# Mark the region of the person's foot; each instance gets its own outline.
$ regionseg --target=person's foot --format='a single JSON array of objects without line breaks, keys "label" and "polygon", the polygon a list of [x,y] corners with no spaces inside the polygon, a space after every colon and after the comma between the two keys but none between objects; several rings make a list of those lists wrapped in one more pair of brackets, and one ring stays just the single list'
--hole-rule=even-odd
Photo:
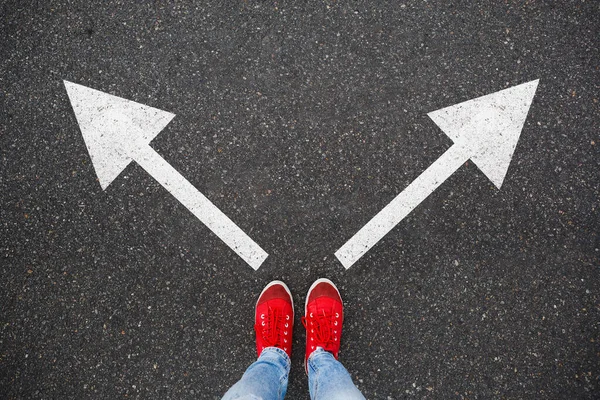
[{"label": "person's foot", "polygon": [[255,318],[256,344],[258,356],[260,356],[263,350],[268,347],[276,347],[286,352],[290,358],[291,356],[292,334],[294,317],[293,300],[289,289],[283,282],[275,280],[268,284],[263,290],[258,298],[255,310]]},{"label": "person's foot", "polygon": [[336,360],[338,357],[342,330],[343,316],[343,305],[341,297],[337,288],[329,279],[321,278],[314,282],[308,291],[305,306],[305,315],[301,320],[306,329],[306,341],[305,368],[308,359],[313,352],[319,347],[333,354]]}]

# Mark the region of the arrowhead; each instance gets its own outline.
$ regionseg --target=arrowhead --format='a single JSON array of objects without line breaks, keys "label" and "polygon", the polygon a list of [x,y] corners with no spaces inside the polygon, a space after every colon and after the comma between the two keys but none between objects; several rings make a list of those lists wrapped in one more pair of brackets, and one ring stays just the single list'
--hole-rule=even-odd
[{"label": "arrowhead", "polygon": [[471,155],[471,159],[497,187],[501,187],[534,96],[539,80],[535,80],[432,112],[427,115],[457,144],[466,149]]},{"label": "arrowhead", "polygon": [[70,82],[64,81],[66,89],[93,164],[102,188],[105,189],[121,172],[131,161],[133,156],[138,149],[149,144],[156,135],[163,130],[175,115],[170,113]]}]

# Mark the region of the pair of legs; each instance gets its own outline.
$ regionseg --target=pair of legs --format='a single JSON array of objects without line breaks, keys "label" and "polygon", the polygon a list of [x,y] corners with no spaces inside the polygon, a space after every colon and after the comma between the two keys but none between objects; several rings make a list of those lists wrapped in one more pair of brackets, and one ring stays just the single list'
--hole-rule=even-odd
[{"label": "pair of legs", "polygon": [[[258,299],[255,311],[255,325],[258,360],[249,367],[239,381],[227,391],[222,400],[282,400],[286,393],[290,368],[290,362],[294,313],[292,296],[286,285],[279,281],[274,281],[265,287]],[[326,279],[319,279],[310,288],[306,299],[304,316],[302,322],[306,329],[305,369],[308,375],[310,397],[314,400],[365,400],[363,396],[353,383],[349,373],[338,360],[343,319],[343,304],[339,292],[333,283]]]}]

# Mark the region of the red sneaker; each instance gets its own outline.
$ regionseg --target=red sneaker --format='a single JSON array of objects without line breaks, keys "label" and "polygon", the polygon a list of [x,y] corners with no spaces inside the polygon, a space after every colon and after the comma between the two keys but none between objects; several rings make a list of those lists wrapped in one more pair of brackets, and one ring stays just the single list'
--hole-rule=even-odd
[{"label": "red sneaker", "polygon": [[293,302],[292,296],[288,287],[283,282],[275,280],[269,283],[262,291],[258,299],[255,310],[255,318],[256,344],[258,356],[260,356],[263,350],[268,347],[276,347],[283,350],[291,357],[292,334],[294,317]]},{"label": "red sneaker", "polygon": [[334,355],[335,359],[338,359],[342,329],[343,317],[343,306],[341,297],[337,288],[329,279],[321,278],[314,282],[308,291],[305,306],[305,315],[301,320],[307,332],[306,339],[305,368],[308,359],[314,350],[320,347]]}]

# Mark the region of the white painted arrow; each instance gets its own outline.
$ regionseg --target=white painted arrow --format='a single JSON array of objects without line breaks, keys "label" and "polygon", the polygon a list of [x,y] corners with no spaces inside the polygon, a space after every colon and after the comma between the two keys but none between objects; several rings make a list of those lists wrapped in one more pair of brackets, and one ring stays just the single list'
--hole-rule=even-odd
[{"label": "white painted arrow", "polygon": [[66,81],[65,86],[101,186],[104,190],[114,180],[131,161],[135,161],[254,269],[258,269],[268,254],[156,152],[149,145],[153,138],[162,131],[175,115],[167,112]]},{"label": "white painted arrow", "polygon": [[373,246],[401,221],[470,158],[499,189],[502,185],[537,87],[539,79],[429,113],[428,116],[455,142],[451,147],[338,250],[335,255],[347,270]]}]

